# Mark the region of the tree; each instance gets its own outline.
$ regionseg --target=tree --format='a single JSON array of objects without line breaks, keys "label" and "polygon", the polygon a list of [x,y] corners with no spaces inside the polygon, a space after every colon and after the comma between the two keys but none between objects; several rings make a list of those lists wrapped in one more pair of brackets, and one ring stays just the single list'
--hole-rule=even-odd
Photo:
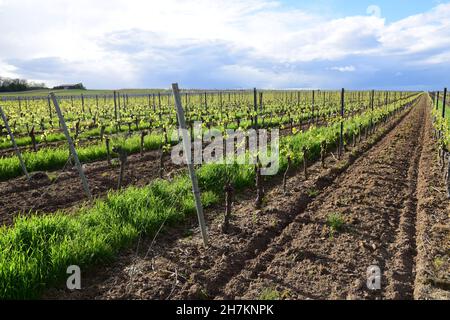
[{"label": "tree", "polygon": [[46,88],[44,83],[40,83],[28,82],[27,80],[21,79],[13,79],[2,77],[0,77],[0,92],[10,92],[23,91],[37,89],[41,89]]}]

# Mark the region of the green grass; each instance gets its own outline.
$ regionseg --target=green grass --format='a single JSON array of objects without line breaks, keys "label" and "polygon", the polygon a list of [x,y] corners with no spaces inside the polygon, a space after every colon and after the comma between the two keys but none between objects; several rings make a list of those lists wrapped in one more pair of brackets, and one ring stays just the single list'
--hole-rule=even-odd
[{"label": "green grass", "polygon": [[259,297],[259,300],[279,300],[281,299],[281,295],[280,294],[276,289],[266,288],[261,293]]},{"label": "green grass", "polygon": [[[83,268],[90,265],[109,261],[122,248],[130,244],[140,234],[153,235],[164,221],[169,225],[181,221],[188,215],[195,213],[194,199],[191,192],[190,179],[184,174],[171,181],[157,179],[145,188],[130,187],[121,192],[110,192],[105,200],[99,200],[90,208],[82,208],[74,215],[68,215],[61,211],[51,215],[20,217],[16,219],[13,227],[0,227],[0,298],[36,298],[43,288],[64,278],[67,266],[75,264]],[[206,165],[197,170],[199,184],[202,189],[202,202],[205,207],[218,202],[222,191],[217,182],[223,180],[226,173],[232,176],[237,189],[242,189],[253,183],[254,171],[252,166]]]},{"label": "green grass", "polygon": [[[41,149],[36,152],[26,152],[22,153],[28,172],[40,171],[44,171],[60,169],[66,164],[69,156],[69,151],[67,146],[55,148],[45,148]],[[107,153],[105,143],[98,143],[77,148],[77,152],[80,160],[83,163],[106,159]],[[17,157],[13,156],[0,158],[0,180],[5,180],[17,177],[23,174],[21,170],[20,163]],[[125,140],[118,138],[111,140],[111,147],[116,144],[121,146],[130,154],[136,153],[140,151],[140,136],[134,136]],[[144,146],[145,150],[157,150],[162,144],[162,135],[152,134],[144,137]]]},{"label": "green grass", "polygon": [[343,217],[340,213],[332,213],[328,215],[327,220],[327,224],[330,228],[331,232],[330,233],[331,238],[333,236],[335,232],[338,232],[342,230],[345,224],[345,221]]}]

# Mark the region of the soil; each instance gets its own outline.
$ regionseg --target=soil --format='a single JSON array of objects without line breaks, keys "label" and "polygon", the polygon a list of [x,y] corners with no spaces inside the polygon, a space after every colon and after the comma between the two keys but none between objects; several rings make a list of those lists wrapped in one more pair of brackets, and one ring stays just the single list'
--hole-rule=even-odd
[{"label": "soil", "polygon": [[[194,216],[176,228],[165,229],[153,239],[140,238],[135,246],[124,251],[108,266],[98,266],[82,271],[82,290],[70,291],[61,286],[48,290],[42,297],[52,299],[259,299],[269,295],[283,299],[428,299],[448,298],[450,230],[447,199],[440,169],[436,159],[435,145],[426,97],[424,95],[416,106],[392,119],[375,134],[345,153],[341,161],[329,156],[323,169],[318,162],[308,167],[308,180],[300,172],[292,172],[287,184],[288,194],[283,193],[280,177],[265,182],[266,194],[263,207],[257,210],[254,206],[255,190],[250,190],[234,199],[230,230],[225,234],[220,230],[224,208],[219,206],[205,210],[208,225],[209,247],[204,249]],[[372,291],[366,287],[368,266],[379,266],[381,273],[381,288]],[[343,226],[332,228],[330,220],[334,216]]]}]

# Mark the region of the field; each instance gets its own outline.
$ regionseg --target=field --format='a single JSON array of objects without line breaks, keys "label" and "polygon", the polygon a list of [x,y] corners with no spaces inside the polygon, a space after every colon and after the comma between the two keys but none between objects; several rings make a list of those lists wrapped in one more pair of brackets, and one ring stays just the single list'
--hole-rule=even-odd
[{"label": "field", "polygon": [[[244,159],[257,159],[256,163],[204,163],[195,165],[207,227],[209,245],[203,246],[190,179],[185,165],[174,163],[171,153],[180,140],[176,110],[172,92],[153,90],[60,91],[57,97],[94,199],[87,199],[53,103],[46,92],[31,92],[21,95],[5,95],[0,104],[6,115],[19,149],[14,149],[5,126],[0,126],[0,298],[192,299],[449,299],[449,294],[450,242],[446,172],[450,134],[450,113],[442,119],[443,100],[434,93],[389,91],[200,91],[181,91],[181,98],[191,139],[214,131],[227,136],[227,130],[280,129],[278,169],[274,175],[261,175],[264,159],[263,154],[245,150]],[[77,264],[83,271],[83,288],[77,291],[66,288],[67,268]],[[374,265],[381,270],[381,287],[371,290],[366,286],[367,268]],[[21,152],[30,180],[26,178],[16,153]],[[200,146],[208,146],[208,140],[202,140]]]}]

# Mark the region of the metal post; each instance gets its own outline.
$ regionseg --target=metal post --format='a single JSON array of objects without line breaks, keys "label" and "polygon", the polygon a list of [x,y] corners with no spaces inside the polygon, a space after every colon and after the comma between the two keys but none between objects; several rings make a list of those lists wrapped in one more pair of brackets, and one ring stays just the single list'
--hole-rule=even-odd
[{"label": "metal post", "polygon": [[14,138],[14,136],[9,126],[7,118],[2,108],[0,106],[0,113],[6,128],[10,137],[16,154],[20,162],[20,164],[25,175],[28,180],[29,181],[30,181],[30,177],[28,173],[23,159],[21,153],[18,148],[18,147]]},{"label": "metal post", "polygon": [[187,131],[185,117],[178,86],[175,82],[172,87],[179,124],[180,128],[182,132],[184,153],[186,156],[187,164],[192,184],[192,188],[195,199],[196,206],[199,224],[203,240],[204,246],[208,246],[208,241],[205,222],[201,200],[200,192],[194,166],[192,159],[190,144],[190,138]]},{"label": "metal post", "polygon": [[70,135],[58,102],[54,93],[50,93],[50,96],[53,102],[58,116],[64,133],[68,142],[71,154],[72,154],[82,182],[84,190],[89,199],[92,200],[92,194],[91,194],[87,180],[85,176],[74,145],[72,139]]}]

